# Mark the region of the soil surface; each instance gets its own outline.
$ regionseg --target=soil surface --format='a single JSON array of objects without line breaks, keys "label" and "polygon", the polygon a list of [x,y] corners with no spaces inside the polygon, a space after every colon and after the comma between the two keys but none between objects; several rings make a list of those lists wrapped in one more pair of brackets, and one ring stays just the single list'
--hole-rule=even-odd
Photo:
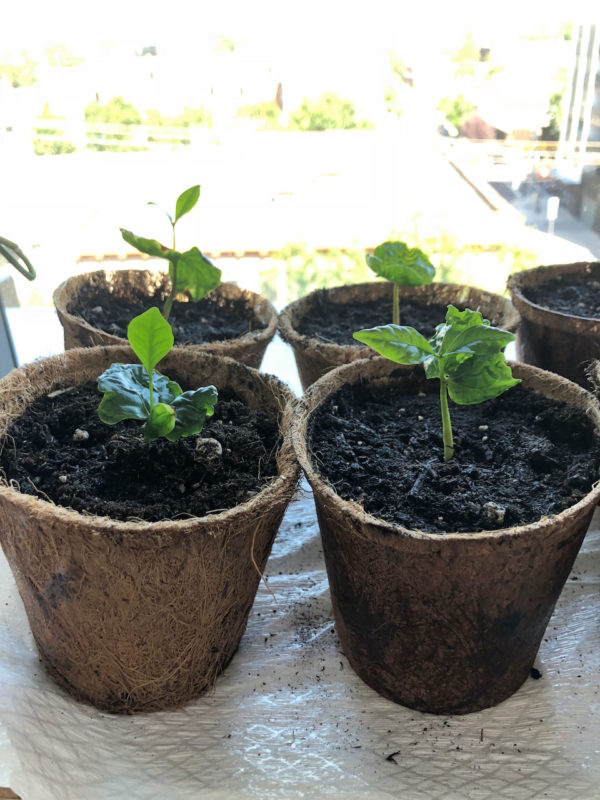
[{"label": "soil surface", "polygon": [[462,406],[449,402],[455,442],[455,457],[444,463],[438,391],[425,395],[398,395],[398,388],[375,389],[359,385],[340,389],[315,412],[310,422],[309,443],[317,469],[343,499],[359,502],[369,514],[408,528],[438,533],[491,530],[534,522],[544,515],[556,514],[579,501],[598,478],[600,463],[600,443],[585,415],[517,386],[497,398],[478,405]]},{"label": "soil surface", "polygon": [[578,282],[565,279],[557,279],[539,286],[523,287],[522,291],[524,296],[530,301],[547,309],[569,315],[591,318],[600,318],[600,282],[591,279]]},{"label": "soil surface", "polygon": [[[347,345],[362,346],[351,336],[354,332],[364,329],[392,323],[392,299],[367,301],[363,303],[341,304],[331,303],[324,294],[318,300],[313,308],[300,319],[296,325],[298,333],[323,342]],[[442,304],[426,305],[410,301],[404,301],[400,298],[400,324],[415,328],[427,338],[432,337],[436,326],[445,321],[447,306]]]},{"label": "soil surface", "polygon": [[94,382],[69,390],[55,397],[39,397],[10,428],[0,456],[0,466],[9,481],[17,481],[23,493],[48,498],[56,504],[119,520],[138,519],[149,521],[202,515],[230,508],[249,499],[277,475],[276,455],[280,444],[276,422],[261,412],[252,411],[231,394],[221,393],[213,417],[208,418],[201,434],[172,442],[162,439],[149,443],[144,442],[140,433],[141,423],[127,420],[110,427],[100,421],[96,411],[101,397]]},{"label": "soil surface", "polygon": [[[172,327],[176,345],[194,344],[237,338],[252,330],[263,329],[267,326],[255,318],[252,310],[243,299],[228,299],[209,295],[198,302],[174,301],[169,321]],[[151,296],[140,292],[136,297],[133,292],[126,299],[107,291],[101,291],[87,287],[80,292],[76,303],[70,304],[67,311],[82,317],[91,325],[113,335],[125,338],[128,324],[135,317],[154,305],[162,309],[165,294],[158,290]]]}]

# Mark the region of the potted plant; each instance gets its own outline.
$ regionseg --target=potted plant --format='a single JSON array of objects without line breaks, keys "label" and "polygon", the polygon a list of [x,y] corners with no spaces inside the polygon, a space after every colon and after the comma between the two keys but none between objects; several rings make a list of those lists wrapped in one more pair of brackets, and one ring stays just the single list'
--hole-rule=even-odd
[{"label": "potted plant", "polygon": [[65,350],[73,347],[114,344],[125,345],[126,325],[132,317],[153,306],[162,305],[163,315],[172,322],[176,344],[196,347],[201,351],[232,357],[258,369],[268,344],[274,336],[277,326],[277,314],[271,303],[262,296],[229,283],[221,283],[221,273],[196,246],[182,253],[176,249],[175,232],[177,222],[194,208],[200,196],[200,187],[196,184],[178,196],[174,215],[167,214],[172,232],[172,247],[166,247],[155,240],[138,236],[121,228],[123,239],[144,254],[168,261],[168,273],[156,273],[146,270],[100,270],[69,278],[56,289],[53,298],[59,319],[64,329]]},{"label": "potted plant", "polygon": [[478,309],[495,325],[511,330],[516,327],[518,318],[509,300],[495,294],[469,286],[446,283],[432,283],[435,271],[425,254],[417,248],[410,249],[403,242],[385,242],[365,257],[367,262],[377,275],[386,278],[385,282],[372,282],[317,290],[289,304],[280,314],[279,329],[282,337],[292,346],[304,390],[331,369],[369,356],[369,350],[353,339],[352,332],[376,320],[408,323],[430,335],[448,304]]},{"label": "potted plant", "polygon": [[585,372],[589,362],[600,357],[600,263],[579,262],[568,264],[536,267],[509,276],[507,286],[515,307],[520,315],[517,337],[517,352],[520,360],[555,372],[588,388]]},{"label": "potted plant", "polygon": [[[514,693],[528,676],[544,632],[584,536],[600,493],[597,480],[600,461],[600,410],[593,396],[565,379],[527,365],[506,365],[502,351],[512,335],[485,324],[479,314],[449,308],[446,322],[429,341],[410,328],[389,325],[356,334],[392,358],[365,359],[338,368],[315,383],[298,404],[292,431],[294,450],[314,492],[337,627],[343,650],[360,677],[385,697],[418,710],[435,713],[466,713],[495,705]],[[447,393],[460,404],[448,408]],[[451,413],[455,435],[448,431]]]},{"label": "potted plant", "polygon": [[[288,439],[290,391],[279,381],[229,359],[196,350],[173,348],[170,327],[153,308],[129,325],[130,343],[143,365],[132,364],[133,350],[119,346],[76,349],[14,370],[0,382],[2,466],[0,541],[13,572],[43,664],[54,679],[76,697],[112,712],[146,711],[177,706],[208,690],[236,651],[277,529],[299,476]],[[153,369],[159,358],[167,377]]]}]

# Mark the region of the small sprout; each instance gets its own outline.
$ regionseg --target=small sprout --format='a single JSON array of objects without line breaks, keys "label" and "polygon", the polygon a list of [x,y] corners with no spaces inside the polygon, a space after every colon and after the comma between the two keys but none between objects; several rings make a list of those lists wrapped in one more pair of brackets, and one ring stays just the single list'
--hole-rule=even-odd
[{"label": "small sprout", "polygon": [[399,298],[399,286],[418,286],[431,283],[435,274],[435,269],[425,254],[419,248],[409,248],[405,243],[396,241],[387,241],[376,247],[372,255],[366,255],[367,265],[377,274],[394,283],[393,303],[393,324],[400,325]]},{"label": "small sprout", "polygon": [[167,214],[172,230],[172,247],[168,248],[155,240],[140,237],[125,229],[120,228],[123,239],[142,253],[168,260],[171,285],[162,313],[165,319],[169,319],[176,293],[187,291],[195,303],[219,286],[221,279],[221,271],[216,267],[195,247],[182,253],[176,250],[175,229],[178,220],[193,209],[200,197],[200,185],[195,185],[186,190],[178,197],[174,216]]},{"label": "small sprout", "polygon": [[461,312],[449,304],[445,323],[438,325],[432,338],[428,340],[413,328],[394,325],[381,326],[353,333],[354,338],[371,347],[377,352],[396,363],[408,365],[423,364],[426,378],[438,378],[440,382],[440,398],[444,452],[444,458],[447,462],[455,453],[448,404],[448,394],[454,402],[463,405],[476,404],[495,397],[521,381],[514,378],[504,356],[503,349],[516,338],[512,333],[494,327],[477,312],[467,309]]},{"label": "small sprout", "polygon": [[98,379],[98,388],[104,395],[98,409],[99,418],[107,424],[111,425],[126,419],[137,419],[144,422],[142,430],[145,441],[152,441],[162,436],[172,441],[201,432],[206,418],[214,413],[214,406],[217,401],[217,391],[214,385],[184,392],[179,385],[154,369],[156,365],[170,350],[174,341],[171,327],[156,308],[151,308],[130,322],[127,333],[131,347],[142,363],[138,364],[112,364]]},{"label": "small sprout", "polygon": [[78,428],[74,432],[72,438],[73,441],[85,441],[89,439],[89,432]]}]

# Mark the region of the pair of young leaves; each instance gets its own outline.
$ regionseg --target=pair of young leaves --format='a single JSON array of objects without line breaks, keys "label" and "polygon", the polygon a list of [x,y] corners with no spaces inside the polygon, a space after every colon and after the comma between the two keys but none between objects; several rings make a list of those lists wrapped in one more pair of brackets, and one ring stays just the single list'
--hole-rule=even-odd
[{"label": "pair of young leaves", "polygon": [[409,248],[405,243],[398,241],[387,241],[376,247],[372,255],[367,254],[366,261],[370,269],[378,275],[398,285],[411,286],[417,286],[431,283],[435,274],[435,269],[425,254],[419,248]]},{"label": "pair of young leaves", "polygon": [[516,338],[510,332],[494,327],[477,312],[467,309],[462,312],[449,304],[445,323],[438,325],[432,338],[428,340],[413,328],[404,326],[386,325],[360,331],[353,334],[355,339],[368,345],[381,355],[397,363],[407,365],[423,364],[426,378],[439,378],[446,386],[450,399],[459,404],[476,404],[497,396],[518,383],[505,360],[503,349]]},{"label": "pair of young leaves", "polygon": [[[127,230],[120,228],[124,240],[142,253],[169,260],[169,273],[172,284],[172,294],[188,291],[194,303],[219,286],[221,279],[221,271],[206,258],[196,246],[182,253],[175,249],[166,247],[155,240],[138,236]],[[178,220],[194,208],[200,196],[200,185],[194,185],[185,191],[177,198],[174,217],[165,211],[173,230],[173,240],[175,237],[175,228]],[[169,317],[170,305],[165,310],[165,317]]]},{"label": "pair of young leaves", "polygon": [[172,441],[201,432],[207,416],[212,416],[218,397],[216,388],[212,385],[184,392],[178,384],[155,370],[155,366],[170,350],[174,342],[171,326],[161,315],[157,308],[151,308],[131,321],[128,327],[127,334],[131,347],[142,363],[138,364],[112,364],[98,379],[98,390],[105,393],[97,411],[102,421],[111,425],[126,419],[136,419],[144,422],[142,433],[146,441],[151,441],[163,436]]}]

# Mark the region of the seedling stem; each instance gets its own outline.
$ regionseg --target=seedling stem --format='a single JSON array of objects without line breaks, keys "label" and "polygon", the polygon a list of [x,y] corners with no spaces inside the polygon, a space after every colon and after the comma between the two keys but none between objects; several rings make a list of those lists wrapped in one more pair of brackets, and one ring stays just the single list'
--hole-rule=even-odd
[{"label": "seedling stem", "polygon": [[454,446],[452,429],[448,403],[448,387],[447,383],[444,379],[440,379],[440,400],[442,423],[442,433],[444,452],[444,460],[448,461],[454,456]]}]

